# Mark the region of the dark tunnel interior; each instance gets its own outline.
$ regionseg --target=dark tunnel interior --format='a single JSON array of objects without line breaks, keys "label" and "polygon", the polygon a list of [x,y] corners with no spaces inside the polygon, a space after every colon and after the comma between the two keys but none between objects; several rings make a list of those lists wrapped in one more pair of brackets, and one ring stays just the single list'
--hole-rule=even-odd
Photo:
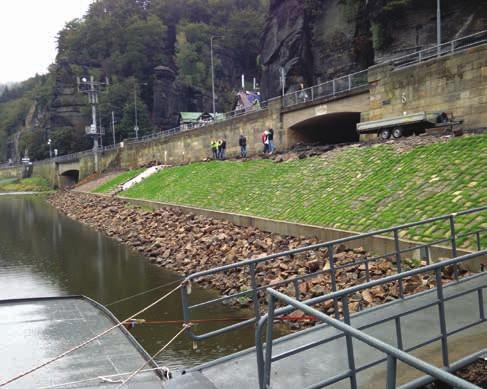
[{"label": "dark tunnel interior", "polygon": [[296,124],[290,128],[291,144],[303,143],[310,144],[331,144],[355,142],[359,141],[359,136],[356,130],[356,124],[360,122],[360,112],[342,112],[323,115],[311,118]]},{"label": "dark tunnel interior", "polygon": [[60,184],[61,188],[68,187],[74,185],[79,182],[79,170],[70,170],[63,172],[60,176]]}]

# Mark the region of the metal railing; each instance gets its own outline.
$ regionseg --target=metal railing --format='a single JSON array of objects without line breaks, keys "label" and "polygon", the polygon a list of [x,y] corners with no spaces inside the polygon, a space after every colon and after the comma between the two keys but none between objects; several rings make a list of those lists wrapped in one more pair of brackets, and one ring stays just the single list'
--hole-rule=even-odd
[{"label": "metal railing", "polygon": [[485,30],[474,34],[456,39],[442,44],[433,46],[413,53],[391,59],[383,63],[391,63],[394,67],[399,68],[409,66],[452,53],[485,43],[487,43],[487,30]]},{"label": "metal railing", "polygon": [[[251,325],[258,321],[261,315],[261,298],[268,287],[278,288],[291,286],[294,290],[296,299],[301,300],[300,284],[319,276],[326,275],[330,277],[331,291],[338,292],[337,271],[359,266],[364,266],[364,278],[359,281],[370,282],[374,277],[370,270],[370,264],[392,258],[395,262],[395,270],[398,275],[404,271],[407,263],[405,256],[420,251],[426,264],[430,264],[431,250],[433,246],[448,244],[452,259],[457,256],[457,248],[461,240],[467,239],[474,239],[477,250],[481,250],[483,236],[487,234],[487,229],[481,229],[459,233],[455,222],[458,217],[470,215],[479,217],[487,214],[487,206],[478,208],[385,229],[294,249],[254,259],[249,259],[192,274],[185,278],[185,284],[189,285],[193,282],[200,282],[211,277],[218,276],[222,277],[226,274],[236,272],[240,274],[239,287],[246,286],[248,289],[205,301],[201,301],[191,304],[187,288],[181,288],[181,295],[184,321],[191,322],[192,312],[216,304],[226,303],[240,299],[251,299],[254,317],[238,323],[228,325],[209,332],[197,334],[190,329],[186,332],[194,340],[203,340]],[[364,239],[374,237],[383,238],[392,235],[394,250],[383,255],[373,256],[365,254],[359,259],[343,264],[336,260],[335,248],[345,244],[363,245]],[[319,260],[318,270],[305,274],[299,274],[297,269],[289,269],[288,273],[296,273],[288,278],[278,282],[266,282],[264,278],[265,271],[263,267],[276,260],[286,260],[299,255],[305,255]],[[417,243],[411,242],[409,247],[400,247],[405,246],[400,240],[400,236],[411,228],[424,227],[442,227],[448,228],[448,237],[425,243]],[[399,298],[404,298],[405,294],[402,280],[399,280]],[[334,310],[338,316],[338,300],[334,300]],[[456,268],[454,278],[458,277]]]},{"label": "metal railing", "polygon": [[[396,388],[396,371],[397,359],[435,378],[459,388],[478,388],[476,386],[432,365],[412,356],[409,352],[437,341],[441,341],[442,358],[444,367],[449,367],[448,337],[482,323],[486,321],[483,298],[483,291],[487,285],[472,287],[455,294],[445,297],[443,291],[442,270],[450,266],[457,266],[462,263],[487,254],[486,250],[429,265],[422,268],[410,270],[400,274],[390,276],[302,302],[290,297],[271,288],[267,288],[268,313],[259,320],[255,333],[257,364],[260,389],[270,388],[272,362],[283,359],[339,338],[345,338],[348,364],[348,370],[309,386],[315,388],[327,386],[349,378],[351,389],[357,388],[357,373],[381,363],[387,361],[387,388]],[[366,289],[376,286],[390,283],[399,282],[407,277],[423,274],[430,272],[435,273],[437,299],[431,303],[405,310],[360,328],[351,327],[349,305],[349,296]],[[288,314],[298,309],[339,330],[341,335],[318,340],[313,344],[302,345],[275,356],[272,355],[273,321],[277,316]],[[408,349],[403,348],[403,335],[401,327],[401,319],[409,315],[434,306],[438,307],[440,334]],[[479,318],[475,322],[466,324],[449,332],[447,330],[445,315],[445,302],[476,292],[479,309]],[[359,367],[355,366],[354,351],[354,344],[351,338],[356,338],[368,345],[386,354],[387,358],[382,358]],[[385,322],[393,322],[395,327],[396,340],[398,347],[393,346],[367,334],[363,330]],[[337,298],[342,299],[343,322],[310,307],[318,303]],[[276,310],[275,305],[278,300],[289,305]],[[264,347],[263,340],[264,325],[266,328],[266,342]]]},{"label": "metal railing", "polygon": [[368,85],[368,70],[364,70],[359,72],[354,73],[325,82],[308,88],[285,94],[283,97],[283,107],[288,107],[303,103],[310,102],[327,97],[332,98],[344,93],[346,93],[358,88]]},{"label": "metal railing", "polygon": [[253,106],[243,109],[238,109],[224,113],[218,114],[214,120],[206,121],[195,123],[185,124],[166,130],[157,131],[137,138],[133,137],[124,139],[124,143],[130,144],[133,143],[141,143],[157,139],[165,138],[171,136],[184,132],[205,127],[213,124],[227,121],[239,117],[262,111],[267,109],[268,103],[267,101],[263,101],[257,106]]}]

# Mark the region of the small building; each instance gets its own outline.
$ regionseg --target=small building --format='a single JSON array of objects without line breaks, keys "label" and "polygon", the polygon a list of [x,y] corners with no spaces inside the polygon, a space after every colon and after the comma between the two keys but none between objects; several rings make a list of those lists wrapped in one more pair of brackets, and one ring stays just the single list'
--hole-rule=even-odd
[{"label": "small building", "polygon": [[[197,128],[209,123],[214,121],[213,114],[206,112],[180,112],[179,117],[179,124],[182,129]],[[217,117],[220,114],[216,114]]]}]

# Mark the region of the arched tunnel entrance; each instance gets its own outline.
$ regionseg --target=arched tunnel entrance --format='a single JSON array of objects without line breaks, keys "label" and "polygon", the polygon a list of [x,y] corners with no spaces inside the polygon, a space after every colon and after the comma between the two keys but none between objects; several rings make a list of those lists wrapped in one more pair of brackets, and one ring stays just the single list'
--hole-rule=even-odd
[{"label": "arched tunnel entrance", "polygon": [[60,188],[64,188],[67,187],[72,186],[79,182],[79,170],[70,170],[63,172],[59,177],[59,184]]},{"label": "arched tunnel entrance", "polygon": [[289,129],[289,144],[291,147],[297,143],[314,144],[331,144],[355,142],[359,141],[359,136],[356,130],[356,124],[360,122],[360,112],[340,112],[321,115],[310,118],[295,124]]}]

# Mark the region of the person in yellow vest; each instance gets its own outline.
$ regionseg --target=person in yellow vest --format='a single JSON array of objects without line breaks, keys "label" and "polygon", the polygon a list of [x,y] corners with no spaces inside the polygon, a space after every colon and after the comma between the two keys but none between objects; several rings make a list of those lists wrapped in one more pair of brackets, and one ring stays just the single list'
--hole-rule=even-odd
[{"label": "person in yellow vest", "polygon": [[211,147],[213,158],[214,160],[218,159],[218,144],[216,140],[212,140],[211,143]]}]

